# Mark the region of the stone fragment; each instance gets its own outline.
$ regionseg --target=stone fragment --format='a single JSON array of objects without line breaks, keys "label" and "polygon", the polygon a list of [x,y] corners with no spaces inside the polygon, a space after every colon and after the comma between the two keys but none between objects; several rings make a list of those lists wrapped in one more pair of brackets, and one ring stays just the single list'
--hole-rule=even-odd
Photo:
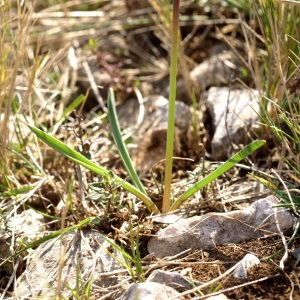
[{"label": "stone fragment", "polygon": [[8,223],[8,227],[14,230],[16,236],[18,237],[17,240],[20,241],[24,238],[26,238],[26,243],[28,244],[33,242],[41,238],[45,235],[46,227],[44,217],[40,214],[31,209],[28,209],[19,214],[11,216]]},{"label": "stone fragment", "polygon": [[239,266],[234,270],[233,277],[240,279],[247,279],[247,272],[254,266],[260,264],[260,261],[255,255],[251,254],[246,254],[244,258],[242,260]]},{"label": "stone fragment", "polygon": [[212,296],[205,299],[207,300],[229,300],[229,299],[226,295],[222,294],[218,294],[220,295]]},{"label": "stone fragment", "polygon": [[[151,95],[143,99],[143,108],[141,112],[140,105],[136,99],[130,99],[117,107],[118,116],[121,127],[128,128],[135,128],[139,134],[148,132],[149,129],[155,128],[166,127],[168,122],[168,99],[162,96],[156,95]],[[175,126],[180,130],[187,130],[190,124],[191,112],[190,107],[182,102],[176,100],[175,105]],[[139,118],[142,118],[141,122],[138,121]]]},{"label": "stone fragment", "polygon": [[[162,270],[154,270],[147,279],[147,282],[155,282],[164,284],[175,289],[181,288],[190,289],[200,284],[201,283],[193,281],[188,277],[184,276],[177,272],[166,271]],[[193,287],[191,283],[195,284],[194,285]]]},{"label": "stone fragment", "polygon": [[240,76],[241,72],[240,68],[242,67],[241,62],[236,55],[231,49],[227,48],[227,49],[224,48],[216,51],[210,57],[197,66],[190,72],[190,76],[193,81],[197,84],[203,87],[218,86],[222,86],[229,85],[233,78]]},{"label": "stone fragment", "polygon": [[[77,277],[82,282],[86,283],[91,277],[93,282],[91,290],[93,294],[93,286],[98,290],[106,288],[118,283],[119,281],[118,276],[105,276],[105,273],[121,268],[120,264],[108,253],[111,253],[121,259],[121,254],[111,248],[109,243],[103,237],[100,233],[94,230],[87,231],[80,231],[67,233],[60,238],[46,242],[38,247],[32,259],[27,266],[25,271],[18,280],[15,291],[15,295],[23,299],[33,297],[42,296],[42,298],[48,297],[53,298],[58,287],[58,279],[60,275],[59,281],[61,290],[59,295],[67,299],[72,296],[70,289],[75,288]],[[60,274],[60,264],[62,263],[61,277]],[[99,296],[101,296],[101,292],[98,292]]]},{"label": "stone fragment", "polygon": [[258,101],[259,93],[257,90],[251,89],[241,89],[231,90],[227,87],[213,87],[209,89],[207,99],[208,105],[208,109],[212,117],[213,124],[215,131],[211,144],[212,150],[212,156],[217,160],[225,160],[231,155],[227,152],[231,150],[231,143],[247,145],[251,140],[251,131],[257,131],[258,127],[256,124],[259,120],[257,113],[260,110]]},{"label": "stone fragment", "polygon": [[[246,82],[249,81],[249,77],[242,76],[242,70],[243,66],[241,60],[231,48],[224,44],[218,44],[213,46],[208,57],[201,63],[192,69],[190,73],[190,78],[191,82],[196,88],[199,87],[204,90],[212,86],[232,86],[233,84],[238,85],[232,80],[238,78]],[[191,87],[187,87],[183,79],[179,79],[177,85],[177,99],[178,99],[184,102],[188,101],[187,96],[189,93],[187,89],[191,89]],[[166,88],[163,94],[165,97],[168,93],[168,88]]]},{"label": "stone fragment", "polygon": [[175,223],[181,219],[186,217],[185,214],[181,213],[183,214],[164,214],[156,215],[152,216],[152,220],[157,223],[167,224],[171,224]]},{"label": "stone fragment", "polygon": [[205,250],[221,244],[230,243],[239,243],[253,239],[262,237],[269,234],[278,233],[278,225],[282,232],[295,225],[295,217],[289,211],[284,208],[273,208],[272,206],[278,203],[273,196],[269,197],[256,201],[244,210],[234,211],[226,213],[210,213],[200,216],[195,216],[187,219],[183,219],[159,231],[156,236],[150,239],[148,243],[148,252],[153,254],[158,258],[175,255],[187,249]]},{"label": "stone fragment", "polygon": [[[140,175],[149,174],[149,170],[158,162],[165,158],[166,141],[168,118],[168,100],[161,96],[154,95],[154,96],[145,97],[144,102],[144,116],[142,121],[139,125],[138,121],[139,109],[137,101],[127,101],[118,108],[118,112],[120,125],[124,128],[128,128],[135,129],[135,141],[138,145],[138,147],[130,153],[136,168]],[[186,135],[186,133],[190,125],[191,117],[190,107],[179,101],[175,101],[175,125],[174,148],[174,156],[178,156],[181,150],[181,137]]]},{"label": "stone fragment", "polygon": [[292,250],[292,253],[293,257],[297,259],[295,266],[298,265],[299,261],[300,263],[300,246],[297,247]]},{"label": "stone fragment", "polygon": [[159,283],[153,282],[145,282],[143,283],[137,283],[130,286],[128,290],[124,293],[120,300],[162,300],[169,299],[175,297],[177,298],[175,299],[182,299],[184,298],[178,296],[181,294],[174,289],[165,285]]}]

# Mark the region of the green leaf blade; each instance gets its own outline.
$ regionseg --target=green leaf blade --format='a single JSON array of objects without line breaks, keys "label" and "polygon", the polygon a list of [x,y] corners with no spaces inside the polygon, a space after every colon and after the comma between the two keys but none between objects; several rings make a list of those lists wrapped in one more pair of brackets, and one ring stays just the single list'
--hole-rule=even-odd
[{"label": "green leaf blade", "polygon": [[181,204],[198,191],[230,169],[242,160],[261,147],[266,143],[262,140],[258,140],[253,142],[246,146],[241,150],[225,162],[214,171],[199,181],[190,188],[179,197],[173,204],[170,209],[170,211],[177,209]]},{"label": "green leaf blade", "polygon": [[[35,127],[30,126],[30,129],[45,143],[56,151],[60,153],[76,163],[79,164],[97,174],[102,176],[104,175],[108,175],[108,171],[89,160],[78,152],[69,147],[62,142],[53,137],[47,133]],[[148,210],[158,215],[159,211],[155,204],[151,200],[147,195],[136,188],[132,185],[125,181],[120,177],[116,176],[116,183],[122,183],[122,188],[123,188],[144,202]]]},{"label": "green leaf blade", "polygon": [[115,99],[113,90],[112,87],[109,91],[108,100],[108,113],[109,121],[113,137],[119,153],[123,162],[125,168],[127,172],[135,187],[137,187],[142,193],[147,194],[139,178],[131,160],[128,152],[122,138],[118,121],[115,105]]}]

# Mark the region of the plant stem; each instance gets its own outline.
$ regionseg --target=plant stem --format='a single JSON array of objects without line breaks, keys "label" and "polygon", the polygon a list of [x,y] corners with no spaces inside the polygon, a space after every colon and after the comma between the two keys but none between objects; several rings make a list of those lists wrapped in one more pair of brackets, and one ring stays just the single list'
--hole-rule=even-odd
[{"label": "plant stem", "polygon": [[170,206],[171,186],[172,172],[173,150],[174,133],[175,113],[176,85],[177,77],[177,64],[178,42],[179,16],[179,8],[180,0],[174,0],[173,3],[172,33],[171,58],[170,72],[169,97],[168,120],[167,138],[166,151],[165,172],[164,187],[164,195],[163,200],[162,213],[168,213]]}]

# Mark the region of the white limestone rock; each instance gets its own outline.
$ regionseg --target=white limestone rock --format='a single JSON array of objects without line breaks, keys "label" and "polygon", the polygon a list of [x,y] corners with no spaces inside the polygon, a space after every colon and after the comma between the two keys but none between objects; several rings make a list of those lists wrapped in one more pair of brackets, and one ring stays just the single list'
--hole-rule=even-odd
[{"label": "white limestone rock", "polygon": [[[137,145],[137,149],[132,149],[130,154],[136,169],[139,173],[140,176],[147,174],[154,165],[165,158],[166,142],[168,118],[168,99],[157,95],[144,97],[144,105],[142,111],[139,107],[137,100],[131,100],[118,107],[118,112],[120,125],[125,128],[135,129],[134,135],[134,141]],[[191,123],[191,111],[189,106],[179,101],[175,101],[175,124],[174,147],[174,156],[179,156],[181,149],[181,137],[187,135],[187,132]],[[139,118],[142,114],[143,110],[143,115],[142,122],[139,124]]]},{"label": "white limestone rock", "polygon": [[225,160],[231,155],[227,152],[231,150],[231,143],[247,145],[251,140],[249,134],[249,132],[258,130],[257,122],[260,120],[256,112],[260,110],[258,101],[259,93],[257,90],[251,89],[238,89],[232,90],[227,87],[211,87],[208,91],[207,101],[208,103],[208,109],[212,117],[212,120],[215,131],[212,141],[212,156],[218,160]]},{"label": "white limestone rock", "polygon": [[14,215],[11,216],[8,222],[8,227],[15,232],[18,241],[20,241],[24,238],[26,238],[26,243],[28,244],[33,242],[43,237],[44,237],[47,227],[45,223],[44,216],[38,213],[31,209],[29,209],[24,211],[20,214]]},{"label": "white limestone rock", "polygon": [[190,248],[193,249],[203,250],[211,248],[217,245],[228,243],[239,243],[253,239],[262,237],[269,234],[278,233],[278,225],[281,231],[283,231],[294,226],[295,222],[295,217],[289,211],[284,208],[273,208],[272,206],[278,203],[273,196],[269,197],[256,201],[244,210],[234,211],[226,213],[210,213],[200,216],[195,216],[187,219],[183,219],[159,231],[156,236],[150,239],[147,246],[149,253],[153,253],[158,258],[162,258],[168,256],[172,256]]},{"label": "white limestone rock", "polygon": [[[189,277],[184,276],[178,272],[172,271],[158,270],[154,270],[149,276],[147,279],[147,282],[153,282],[162,283],[166,285],[175,289],[181,288],[190,289],[194,287],[189,282]],[[198,282],[193,281],[193,285],[197,286],[201,284]]]},{"label": "white limestone rock", "polygon": [[170,299],[174,297],[176,297],[176,299],[183,299],[183,297],[179,297],[180,295],[181,294],[174,289],[165,285],[155,282],[145,282],[143,283],[137,283],[130,286],[129,288],[120,299],[121,300],[163,300]]},{"label": "white limestone rock", "polygon": [[240,279],[247,279],[247,272],[254,266],[260,264],[260,260],[254,255],[250,253],[251,254],[246,254],[245,256],[240,263],[238,267],[234,270],[233,277]]},{"label": "white limestone rock", "polygon": [[[58,287],[58,280],[60,272],[59,267],[60,262],[63,265],[62,269],[60,282],[61,286],[61,296],[68,299],[71,295],[71,291],[65,286],[68,285],[74,289],[76,284],[76,279],[79,275],[81,282],[87,282],[91,277],[93,282],[91,293],[94,294],[93,287],[99,290],[106,288],[119,283],[119,276],[105,276],[105,273],[118,269],[122,269],[121,265],[109,254],[111,250],[112,254],[122,259],[121,254],[114,250],[109,249],[110,245],[99,232],[92,230],[84,231],[80,231],[67,233],[63,235],[62,240],[59,238],[46,242],[38,247],[34,256],[28,265],[25,271],[18,279],[15,291],[16,296],[23,299],[40,296],[53,298]],[[98,296],[101,297],[101,292],[98,292]]]}]

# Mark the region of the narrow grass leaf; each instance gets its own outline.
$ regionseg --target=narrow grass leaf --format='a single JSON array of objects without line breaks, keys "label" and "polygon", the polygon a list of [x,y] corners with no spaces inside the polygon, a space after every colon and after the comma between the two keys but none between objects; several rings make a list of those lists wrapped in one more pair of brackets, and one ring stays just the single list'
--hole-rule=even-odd
[{"label": "narrow grass leaf", "polygon": [[139,189],[142,193],[147,194],[139,178],[133,165],[128,152],[124,143],[121,135],[120,128],[117,116],[115,105],[115,100],[114,93],[112,88],[110,88],[108,96],[108,114],[110,126],[114,140],[123,163],[126,170],[135,187]]},{"label": "narrow grass leaf", "polygon": [[[280,200],[284,202],[290,206],[292,205],[288,194],[285,192],[278,189],[277,186],[268,180],[265,179],[254,175],[253,174],[249,174],[249,178],[250,177],[258,181],[272,191],[276,197]],[[290,194],[290,196],[295,206],[300,206],[300,197],[292,194]]]},{"label": "narrow grass leaf", "polygon": [[201,180],[199,181],[190,188],[179,197],[170,208],[170,211],[177,209],[181,204],[198,191],[223,174],[234,166],[239,162],[248,156],[256,150],[265,144],[265,141],[259,140],[253,142],[246,146],[244,148],[234,155],[220,166],[214,171]]},{"label": "narrow grass leaf", "polygon": [[129,261],[133,263],[134,263],[134,260],[132,256],[128,254],[125,250],[120,247],[115,243],[106,237],[107,236],[102,235],[103,238],[117,251],[123,255],[124,261],[112,253],[110,252],[108,252],[109,255],[121,265],[126,269],[132,278],[135,283],[135,279],[134,272],[131,266],[130,265]]},{"label": "narrow grass leaf", "polygon": [[131,261],[133,262],[134,261],[133,257],[129,254],[123,249],[112,241],[105,236],[103,234],[102,236],[115,250],[119,252],[125,257]]},{"label": "narrow grass leaf", "polygon": [[56,123],[58,123],[64,118],[68,115],[77,107],[84,101],[85,97],[84,95],[80,95],[73,101],[72,102],[72,103],[64,109],[62,116],[60,118]]},{"label": "narrow grass leaf", "polygon": [[23,187],[19,189],[15,189],[7,192],[1,193],[0,194],[1,197],[6,197],[17,196],[17,195],[25,193],[30,191],[31,189],[31,187],[29,186],[25,187]]},{"label": "narrow grass leaf", "polygon": [[87,300],[90,299],[90,293],[92,281],[93,278],[90,278],[86,285],[84,292],[84,294]]},{"label": "narrow grass leaf", "polygon": [[[81,165],[95,173],[102,176],[104,175],[108,175],[108,171],[105,169],[95,164],[79,153],[45,132],[35,127],[30,127],[30,129],[44,142],[51,147],[56,151],[60,153],[76,163]],[[143,193],[132,185],[125,181],[121,178],[115,175],[116,183],[122,183],[122,188],[123,188],[140,199],[145,204],[149,211],[157,214],[160,212],[156,206],[147,195]]]},{"label": "narrow grass leaf", "polygon": [[[38,172],[38,168],[33,164],[21,153],[18,151],[21,151],[21,147],[20,149],[15,149],[11,147],[5,147],[6,149],[10,151],[15,155],[25,162],[27,164],[24,167],[26,166],[26,168],[30,168],[33,172]],[[1,147],[3,147],[3,144],[0,144]]]},{"label": "narrow grass leaf", "polygon": [[27,204],[25,204],[26,209],[30,209],[39,214],[47,218],[58,220],[61,220],[61,217],[58,217],[47,214],[48,213],[43,213],[43,212],[36,209]]}]

